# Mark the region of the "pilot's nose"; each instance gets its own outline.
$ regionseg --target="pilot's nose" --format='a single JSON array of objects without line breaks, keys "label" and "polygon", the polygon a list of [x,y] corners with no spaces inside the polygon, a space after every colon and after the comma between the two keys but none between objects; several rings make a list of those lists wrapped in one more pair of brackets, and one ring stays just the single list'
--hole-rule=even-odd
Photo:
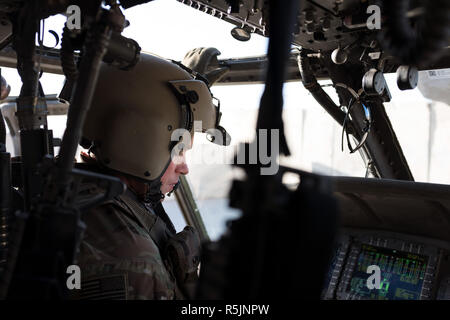
[{"label": "pilot's nose", "polygon": [[176,165],[175,172],[179,174],[186,175],[189,173],[189,169],[186,162],[185,154],[183,152],[180,163],[179,163]]}]

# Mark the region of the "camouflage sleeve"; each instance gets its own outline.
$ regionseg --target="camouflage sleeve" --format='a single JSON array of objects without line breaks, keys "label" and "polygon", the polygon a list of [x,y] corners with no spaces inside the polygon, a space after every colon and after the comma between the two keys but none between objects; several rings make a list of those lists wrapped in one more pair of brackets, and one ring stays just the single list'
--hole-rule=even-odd
[{"label": "camouflage sleeve", "polygon": [[78,257],[78,264],[81,270],[82,277],[81,288],[76,296],[80,299],[170,299],[181,298],[176,295],[176,286],[162,259],[158,248],[146,231],[139,224],[134,221],[124,209],[113,203],[108,203],[88,212],[83,215],[83,220],[87,226]]}]

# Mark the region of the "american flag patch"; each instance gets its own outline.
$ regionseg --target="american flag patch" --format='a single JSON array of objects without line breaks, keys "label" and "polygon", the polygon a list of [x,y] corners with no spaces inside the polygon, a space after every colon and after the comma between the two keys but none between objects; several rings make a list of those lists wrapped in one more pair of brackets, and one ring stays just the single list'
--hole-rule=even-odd
[{"label": "american flag patch", "polygon": [[122,274],[118,275],[108,275],[96,276],[90,277],[81,281],[81,289],[77,294],[79,300],[127,300],[127,294],[128,280],[126,274]]}]

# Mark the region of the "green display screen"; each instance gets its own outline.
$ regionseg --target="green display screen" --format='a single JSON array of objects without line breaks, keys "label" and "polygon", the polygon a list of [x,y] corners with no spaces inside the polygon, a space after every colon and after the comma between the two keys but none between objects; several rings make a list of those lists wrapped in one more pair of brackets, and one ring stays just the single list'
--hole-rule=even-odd
[{"label": "green display screen", "polygon": [[[428,260],[427,256],[362,244],[355,269],[352,275],[351,281],[348,289],[352,295],[367,299],[384,300],[418,300],[420,296]],[[368,278],[374,273],[367,273],[368,267],[372,265],[380,267],[380,288],[369,289],[367,282]]]}]

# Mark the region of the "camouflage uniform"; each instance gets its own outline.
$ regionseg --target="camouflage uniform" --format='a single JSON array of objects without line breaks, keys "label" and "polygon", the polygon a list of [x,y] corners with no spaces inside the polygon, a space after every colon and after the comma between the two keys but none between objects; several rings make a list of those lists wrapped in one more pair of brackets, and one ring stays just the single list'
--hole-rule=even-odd
[{"label": "camouflage uniform", "polygon": [[[167,227],[161,228],[161,224],[165,224],[162,218],[141,202],[131,191],[127,189],[126,193],[84,213],[81,219],[86,223],[87,227],[77,260],[81,270],[82,278],[81,288],[76,294],[76,299],[183,299],[182,295],[176,284],[175,277],[170,273],[168,264],[161,255],[163,245],[172,234]],[[83,193],[94,195],[98,190],[95,185],[89,185]],[[151,229],[165,230],[157,234],[151,233]],[[159,224],[159,228],[155,228]]]}]

